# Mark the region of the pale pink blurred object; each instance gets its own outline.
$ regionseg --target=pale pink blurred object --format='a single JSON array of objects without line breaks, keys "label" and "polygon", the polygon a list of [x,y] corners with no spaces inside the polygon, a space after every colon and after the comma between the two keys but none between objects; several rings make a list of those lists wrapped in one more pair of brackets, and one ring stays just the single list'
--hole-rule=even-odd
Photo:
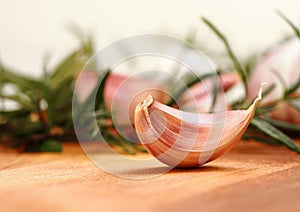
[{"label": "pale pink blurred object", "polygon": [[[178,104],[181,110],[183,110],[191,112],[206,113],[210,111],[213,100],[213,92],[214,86],[215,81],[211,78],[207,78],[196,84],[187,90],[179,100]],[[233,73],[220,74],[220,81],[219,81],[224,92],[228,90],[240,80],[238,76],[235,72]],[[227,105],[226,100],[224,93],[220,91],[217,97],[215,106],[214,111],[223,111],[227,109]]]},{"label": "pale pink blurred object", "polygon": [[169,96],[167,94],[167,89],[164,85],[144,79],[139,79],[118,74],[111,72],[107,79],[104,91],[104,97],[105,103],[107,110],[113,112],[119,124],[125,125],[128,124],[133,123],[133,121],[135,106],[145,99],[150,94],[158,101],[165,103],[169,100]]},{"label": "pale pink blurred object", "polygon": [[[266,57],[261,60],[253,70],[249,81],[248,90],[248,95],[247,99],[250,101],[254,98],[262,82],[267,82],[267,87],[274,83],[276,87],[274,90],[263,98],[261,105],[266,105],[281,97],[284,91],[282,86],[278,78],[274,73],[274,71],[278,72],[284,80],[286,85],[290,86],[298,80],[300,76],[300,39],[293,39],[279,46],[269,53]],[[281,103],[271,112],[272,118],[287,122],[300,124],[300,112],[285,103]],[[300,95],[300,89],[296,90],[296,94]],[[297,104],[300,106],[300,102],[298,100]]]}]

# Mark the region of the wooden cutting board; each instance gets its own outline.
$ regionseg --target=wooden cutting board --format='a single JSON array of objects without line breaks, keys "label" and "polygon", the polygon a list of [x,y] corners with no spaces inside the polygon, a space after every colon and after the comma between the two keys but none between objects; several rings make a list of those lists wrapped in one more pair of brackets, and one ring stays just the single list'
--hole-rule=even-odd
[{"label": "wooden cutting board", "polygon": [[[75,143],[65,143],[63,153],[36,153],[30,154],[26,153],[20,154],[13,151],[8,151],[0,148],[0,211],[126,211],[268,211],[300,211],[300,156],[282,147],[266,145],[255,142],[240,142],[232,151],[221,158],[197,169],[183,169],[173,170],[163,175],[145,180],[130,180],[114,176],[105,172],[94,165],[82,151],[79,145]],[[113,167],[119,164],[112,164]]]}]

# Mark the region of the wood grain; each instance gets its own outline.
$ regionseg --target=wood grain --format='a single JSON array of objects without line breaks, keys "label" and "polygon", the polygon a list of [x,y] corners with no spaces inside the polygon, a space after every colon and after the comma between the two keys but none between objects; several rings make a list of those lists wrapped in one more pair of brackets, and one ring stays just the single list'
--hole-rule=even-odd
[{"label": "wood grain", "polygon": [[161,176],[145,180],[130,180],[117,177],[103,171],[94,165],[82,151],[79,145],[75,143],[65,143],[63,153],[48,153],[22,154],[11,151],[0,149],[0,211],[125,211],[129,210],[134,211],[233,211],[300,211],[300,156],[282,147],[271,146],[254,142],[241,142],[232,151],[221,158],[197,169],[179,169],[173,170]]}]

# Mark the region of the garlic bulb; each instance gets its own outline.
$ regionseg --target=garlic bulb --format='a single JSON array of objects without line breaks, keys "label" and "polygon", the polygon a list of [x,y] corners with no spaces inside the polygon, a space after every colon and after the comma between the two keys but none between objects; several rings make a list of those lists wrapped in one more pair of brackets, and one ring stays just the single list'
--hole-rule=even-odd
[{"label": "garlic bulb", "polygon": [[[282,84],[278,78],[274,73],[274,71],[278,72],[281,76],[287,86],[290,86],[298,80],[300,76],[300,43],[299,39],[293,39],[283,44],[276,48],[272,51],[264,58],[260,61],[252,71],[250,77],[248,85],[248,100],[252,100],[260,86],[261,82],[267,82],[268,85],[272,85],[274,82],[275,88],[272,92],[265,96],[261,104],[264,105],[271,103],[282,96],[284,91]],[[278,104],[276,108],[272,110],[271,114],[272,118],[287,122],[300,124],[300,113],[286,103],[284,102],[279,104]],[[300,87],[295,93],[300,96]],[[300,105],[300,101],[294,103]]]},{"label": "garlic bulb", "polygon": [[152,96],[148,96],[144,101],[136,106],[134,121],[136,131],[140,141],[149,152],[160,161],[168,165],[176,167],[196,167],[213,160],[219,157],[228,151],[238,142],[248,126],[253,116],[258,103],[261,99],[261,89],[258,96],[250,107],[246,110],[235,110],[211,114],[198,113],[200,114],[184,112],[155,101]]}]

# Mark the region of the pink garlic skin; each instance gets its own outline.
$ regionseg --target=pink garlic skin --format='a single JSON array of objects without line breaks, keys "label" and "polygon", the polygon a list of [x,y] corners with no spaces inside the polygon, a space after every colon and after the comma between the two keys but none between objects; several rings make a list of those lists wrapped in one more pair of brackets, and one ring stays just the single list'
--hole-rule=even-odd
[{"label": "pink garlic skin", "polygon": [[[186,91],[183,95],[179,100],[178,104],[180,109],[185,111],[199,113],[205,113],[209,112],[213,99],[213,81],[208,78],[196,84]],[[220,82],[224,92],[228,90],[239,81],[239,76],[235,73],[228,73],[220,75]],[[226,100],[223,92],[220,92],[217,98],[217,101],[215,105],[215,111],[224,111],[229,108],[227,108]]]},{"label": "pink garlic skin", "polygon": [[[281,74],[285,81],[286,85],[290,86],[299,78],[300,74],[300,39],[293,39],[281,45],[277,48],[273,50],[264,58],[259,62],[253,70],[249,80],[248,89],[248,100],[250,101],[254,98],[258,91],[262,82],[267,82],[267,86],[272,85],[270,84],[275,83],[276,88],[262,99],[261,105],[265,105],[281,97],[283,93],[283,88],[277,76],[276,77],[272,71],[275,70]],[[285,103],[281,103],[274,110],[271,114],[272,118],[279,120],[284,121],[291,123],[300,124],[300,113]],[[295,92],[300,95],[300,88]],[[299,106],[300,104],[299,100],[298,102]]]},{"label": "pink garlic skin", "polygon": [[104,98],[106,107],[108,111],[116,111],[120,124],[128,124],[133,123],[133,121],[135,106],[145,99],[150,93],[154,98],[163,103],[165,103],[170,99],[166,93],[166,89],[164,86],[151,81],[151,80],[131,78],[127,76],[118,74],[111,72],[107,79],[106,84],[104,90]]}]

